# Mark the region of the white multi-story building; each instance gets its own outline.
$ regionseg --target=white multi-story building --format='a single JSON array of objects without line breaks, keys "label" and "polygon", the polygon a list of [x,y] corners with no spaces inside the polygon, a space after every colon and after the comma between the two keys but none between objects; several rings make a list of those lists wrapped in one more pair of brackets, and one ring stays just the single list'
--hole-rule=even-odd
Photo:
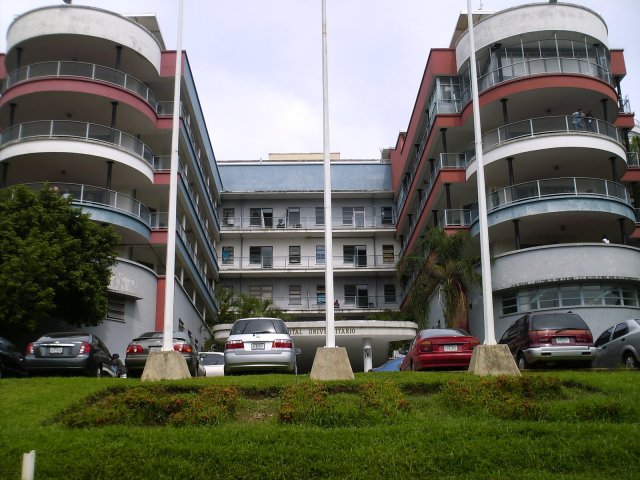
[{"label": "white multi-story building", "polygon": [[[0,102],[0,188],[24,183],[38,189],[47,181],[72,198],[72,202],[96,221],[112,225],[121,236],[118,257],[109,289],[109,312],[103,324],[91,329],[103,338],[113,352],[123,355],[129,340],[143,332],[163,329],[165,272],[173,100],[176,51],[166,50],[155,16],[126,17],[100,9],[71,5],[61,5],[28,11],[14,20],[7,32],[7,54],[0,54],[0,79],[4,80]],[[181,101],[175,290],[174,329],[188,332],[200,346],[210,336],[209,325],[214,322],[217,310],[213,287],[219,279],[216,248],[220,233],[217,215],[221,183],[187,57],[184,53]]]},{"label": "white multi-story building", "polygon": [[[221,162],[219,166],[224,186],[219,214],[221,221],[220,266],[222,287],[270,300],[295,319],[288,324],[295,341],[304,350],[298,361],[302,371],[310,368],[316,348],[325,344],[325,222],[330,221],[333,233],[333,255],[336,343],[347,348],[353,368],[362,371],[387,359],[389,340],[409,338],[416,333],[413,322],[398,322],[399,296],[395,275],[399,246],[395,238],[395,216],[391,186],[391,166],[388,158],[368,161],[341,160],[338,154],[333,154],[331,162],[332,192],[332,213],[330,219],[325,219],[323,201],[324,183],[322,154],[271,154],[266,162]],[[216,339],[223,341],[228,332],[230,325],[216,325]]]}]

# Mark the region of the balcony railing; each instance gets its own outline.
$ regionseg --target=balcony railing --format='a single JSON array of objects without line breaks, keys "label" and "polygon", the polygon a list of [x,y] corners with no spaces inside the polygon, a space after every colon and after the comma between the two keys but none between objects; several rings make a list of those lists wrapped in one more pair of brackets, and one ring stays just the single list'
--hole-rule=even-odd
[{"label": "balcony railing", "polygon": [[[213,280],[209,281],[207,277],[207,272],[206,263],[200,260],[193,245],[190,241],[186,232],[180,223],[176,223],[176,231],[185,246],[196,269],[201,279],[206,286],[210,294],[214,296]],[[211,260],[217,265],[217,259],[214,255]],[[215,250],[213,250],[214,254],[215,255]],[[211,246],[212,250],[213,246]]]},{"label": "balcony railing", "polygon": [[[301,270],[314,269],[325,270],[325,261],[323,257],[309,256],[292,256],[288,255],[282,256],[259,255],[246,257],[236,257],[238,256],[226,257],[223,255],[219,260],[222,270],[261,270],[265,269],[276,270]],[[362,269],[375,269],[382,268],[393,269],[398,259],[398,255],[382,255],[354,255],[354,257],[345,259],[343,256],[333,256],[333,266],[334,270]]]},{"label": "balcony railing", "polygon": [[479,90],[482,91],[490,87],[511,79],[543,74],[563,73],[564,74],[580,74],[598,78],[612,85],[612,76],[608,70],[591,59],[568,57],[556,57],[534,58],[517,61],[493,70],[484,75],[479,78],[478,85]]},{"label": "balcony railing", "polygon": [[[317,218],[314,216],[302,216],[292,219],[285,216],[279,216],[263,218],[248,217],[244,216],[223,217],[221,228],[222,231],[244,230],[273,230],[277,231],[310,229],[319,230],[324,230],[324,223],[317,223]],[[375,228],[391,229],[395,229],[395,219],[391,217],[371,217],[360,219],[356,218],[350,223],[344,223],[342,216],[332,218],[332,228],[335,230],[341,230]]]},{"label": "balcony railing", "polygon": [[5,84],[5,90],[18,83],[36,78],[49,77],[74,77],[85,78],[117,85],[141,97],[155,110],[158,102],[151,89],[138,79],[121,71],[107,67],[89,63],[70,61],[52,61],[27,65],[14,70],[8,74]]},{"label": "balcony railing", "polygon": [[[605,136],[622,144],[622,135],[614,125],[599,119],[593,118],[590,123],[583,120],[575,123],[572,115],[561,116],[539,117],[511,123],[485,133],[482,137],[482,144],[485,151],[511,140],[541,135],[563,133],[584,133]],[[475,160],[475,143],[471,143],[465,152],[470,164]]]},{"label": "balcony railing", "polygon": [[[376,310],[384,309],[387,310],[397,310],[399,306],[397,298],[392,299],[387,297],[370,295],[364,296],[335,297],[339,305],[334,304],[336,316],[342,313],[347,313],[355,311],[362,311],[363,309]],[[269,298],[274,302],[275,306],[285,311],[311,312],[322,311],[326,310],[326,301],[324,296],[320,295],[308,295],[310,296],[292,297],[275,297]]]},{"label": "balcony railing", "polygon": [[110,144],[127,151],[142,159],[153,167],[154,159],[153,152],[140,140],[122,131],[101,125],[77,121],[61,120],[44,120],[19,124],[8,128],[0,134],[0,147],[12,142],[39,138],[52,139],[66,139],[73,138]]},{"label": "balcony railing", "polygon": [[150,227],[153,229],[168,229],[168,212],[151,212],[150,221]]},{"label": "balcony railing", "polygon": [[93,186],[71,183],[49,182],[51,183],[33,183],[25,184],[25,186],[33,190],[42,190],[46,186],[57,191],[64,197],[70,197],[73,203],[79,205],[93,206],[94,205],[104,207],[136,217],[146,225],[151,227],[151,214],[148,208],[139,201],[127,195],[115,191]]},{"label": "balcony railing", "polygon": [[438,216],[438,225],[443,228],[450,227],[467,227],[471,225],[471,211],[468,209],[448,209],[441,212]]},{"label": "balcony railing", "polygon": [[[610,198],[630,204],[629,194],[624,186],[618,183],[608,180],[580,177],[565,177],[539,180],[517,184],[496,190],[487,195],[487,208],[488,212],[516,203],[545,198],[564,196],[592,196]],[[476,203],[471,210],[471,221],[475,222],[478,218],[478,208]]]},{"label": "balcony railing", "polygon": [[[441,170],[446,170],[465,169],[467,165],[467,159],[464,153],[441,153],[434,165],[434,169],[422,190],[420,194],[418,207],[416,213],[416,218],[420,216],[434,187],[438,175]],[[416,223],[411,223],[407,233],[405,236],[405,241],[401,247],[403,249],[413,233]]]}]

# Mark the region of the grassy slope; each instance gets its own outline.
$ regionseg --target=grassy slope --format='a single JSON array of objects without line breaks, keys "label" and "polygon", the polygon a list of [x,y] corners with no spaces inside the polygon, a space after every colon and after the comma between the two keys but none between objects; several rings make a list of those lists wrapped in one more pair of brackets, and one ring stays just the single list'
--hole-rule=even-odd
[{"label": "grassy slope", "polygon": [[[461,412],[443,402],[439,395],[407,395],[411,413],[391,425],[354,428],[322,428],[300,425],[281,425],[276,423],[278,399],[252,400],[245,402],[251,409],[240,414],[238,422],[215,427],[152,428],[132,427],[112,427],[73,429],[45,423],[65,407],[107,386],[138,384],[136,379],[42,378],[0,381],[0,479],[19,478],[22,453],[36,449],[36,479],[232,478],[253,479],[281,478],[298,479],[327,478],[382,479],[431,477],[441,479],[614,479],[640,479],[640,451],[638,447],[640,411],[639,372],[613,372],[570,372],[542,373],[596,387],[600,392],[571,398],[554,406],[554,421],[501,420],[482,412]],[[463,374],[402,373],[398,374],[358,374],[356,381],[393,379],[406,384],[417,382],[443,383],[450,378],[466,378]],[[258,388],[307,381],[307,377],[261,376],[236,378],[196,379],[187,382],[237,383]],[[628,413],[623,419],[601,422],[579,412],[591,411],[589,405],[606,405],[613,403]]]}]

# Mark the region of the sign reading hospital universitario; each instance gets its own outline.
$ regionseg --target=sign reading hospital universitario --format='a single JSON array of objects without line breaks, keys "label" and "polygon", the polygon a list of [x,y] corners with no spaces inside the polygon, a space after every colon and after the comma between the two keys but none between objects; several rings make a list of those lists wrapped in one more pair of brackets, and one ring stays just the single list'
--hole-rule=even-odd
[{"label": "sign reading hospital universitario", "polygon": [[[305,336],[326,335],[326,327],[311,327],[307,328],[303,327],[302,328],[296,327],[289,327],[288,329],[291,336]],[[356,328],[348,327],[335,327],[335,335],[356,335]]]}]

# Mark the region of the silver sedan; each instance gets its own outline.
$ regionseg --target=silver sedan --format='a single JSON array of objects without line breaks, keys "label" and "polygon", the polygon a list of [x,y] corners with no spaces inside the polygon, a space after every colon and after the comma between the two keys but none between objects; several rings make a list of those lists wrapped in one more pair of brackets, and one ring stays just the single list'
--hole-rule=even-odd
[{"label": "silver sedan", "polygon": [[604,331],[598,338],[595,343],[596,351],[596,356],[592,367],[609,368],[614,368],[622,365],[627,368],[636,368],[640,367],[640,319],[629,319],[615,325]]}]

